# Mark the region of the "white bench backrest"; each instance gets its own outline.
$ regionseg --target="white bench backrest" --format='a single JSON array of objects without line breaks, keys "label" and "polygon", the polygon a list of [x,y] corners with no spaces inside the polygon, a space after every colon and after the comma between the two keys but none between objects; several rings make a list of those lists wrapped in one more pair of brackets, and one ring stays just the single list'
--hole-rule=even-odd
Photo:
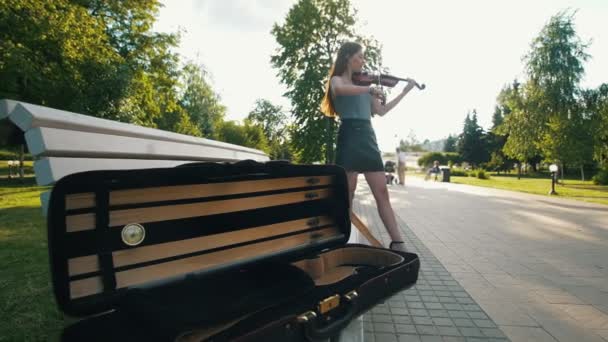
[{"label": "white bench backrest", "polygon": [[[190,162],[201,161],[234,161],[246,159],[261,161],[270,160],[263,151],[237,145],[134,125],[89,116],[11,100],[0,100],[0,119],[7,118],[24,131],[28,149],[35,159],[34,166],[37,183],[41,185],[50,185],[67,175],[79,172],[94,170],[140,169],[162,167],[171,167]],[[49,195],[44,193],[41,198],[44,208]]]}]

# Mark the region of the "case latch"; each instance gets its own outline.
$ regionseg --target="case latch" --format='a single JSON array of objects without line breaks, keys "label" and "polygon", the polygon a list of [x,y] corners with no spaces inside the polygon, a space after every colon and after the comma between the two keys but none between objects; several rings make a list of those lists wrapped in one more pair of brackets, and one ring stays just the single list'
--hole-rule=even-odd
[{"label": "case latch", "polygon": [[318,312],[321,314],[325,314],[330,311],[339,306],[340,304],[340,296],[338,295],[334,295],[325,299],[318,303]]}]

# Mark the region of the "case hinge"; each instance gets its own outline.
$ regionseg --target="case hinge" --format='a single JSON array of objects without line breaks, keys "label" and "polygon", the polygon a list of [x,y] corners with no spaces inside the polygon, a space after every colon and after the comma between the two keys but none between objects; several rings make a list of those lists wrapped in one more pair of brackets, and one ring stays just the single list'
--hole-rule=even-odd
[{"label": "case hinge", "polygon": [[309,321],[317,317],[316,313],[313,311],[308,311],[302,314],[297,317],[297,321],[300,323],[304,323]]},{"label": "case hinge", "polygon": [[351,291],[344,296],[345,297],[347,301],[352,301],[358,297],[359,296],[355,289],[352,291]]}]

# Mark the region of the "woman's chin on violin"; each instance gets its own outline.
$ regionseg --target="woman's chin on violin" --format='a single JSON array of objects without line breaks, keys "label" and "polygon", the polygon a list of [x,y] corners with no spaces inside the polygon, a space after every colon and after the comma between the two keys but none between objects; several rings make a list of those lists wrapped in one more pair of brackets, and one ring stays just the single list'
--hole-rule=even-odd
[{"label": "woman's chin on violin", "polygon": [[[405,251],[403,239],[390,202],[384,171],[384,165],[371,122],[372,115],[384,116],[396,106],[414,87],[424,90],[424,85],[419,85],[414,79],[406,79],[380,73],[374,74],[363,71],[365,60],[362,45],[352,42],[347,42],[339,49],[336,59],[330,71],[325,94],[321,106],[322,111],[327,117],[340,117],[340,125],[338,133],[335,163],[343,167],[347,173],[351,206],[357,183],[358,174],[363,173],[371,189],[377,204],[380,216],[392,240],[388,248]],[[406,83],[401,93],[387,103],[385,94],[382,90],[382,86],[395,87],[401,80]]]}]

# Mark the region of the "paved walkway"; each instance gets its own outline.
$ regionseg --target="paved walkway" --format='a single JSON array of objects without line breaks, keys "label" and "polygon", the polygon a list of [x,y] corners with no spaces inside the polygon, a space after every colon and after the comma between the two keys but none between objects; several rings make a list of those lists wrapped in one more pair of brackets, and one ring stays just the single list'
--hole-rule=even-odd
[{"label": "paved walkway", "polygon": [[[408,247],[421,254],[422,268],[420,281],[415,288],[402,293],[365,316],[366,341],[457,341],[480,340],[545,341],[608,341],[608,207],[580,202],[463,185],[429,182],[409,176],[406,187],[391,186],[391,200],[398,216],[399,224],[408,238]],[[386,244],[390,240],[383,230],[372,195],[361,177],[353,208]]]}]

